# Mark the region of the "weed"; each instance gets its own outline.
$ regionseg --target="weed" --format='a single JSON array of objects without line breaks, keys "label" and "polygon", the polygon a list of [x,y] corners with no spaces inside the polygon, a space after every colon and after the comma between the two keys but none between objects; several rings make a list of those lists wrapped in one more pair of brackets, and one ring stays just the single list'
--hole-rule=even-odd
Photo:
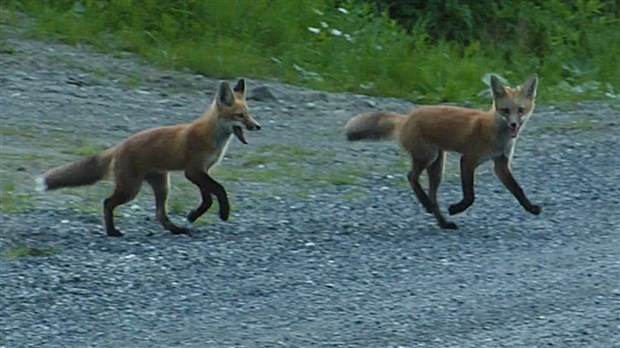
[{"label": "weed", "polygon": [[7,136],[15,136],[27,138],[35,138],[34,134],[26,130],[9,127],[4,126],[0,126],[0,136],[4,137]]},{"label": "weed", "polygon": [[27,193],[18,192],[16,182],[3,182],[0,192],[0,211],[7,213],[13,213],[22,211],[34,208],[34,206],[31,195]]},{"label": "weed", "polygon": [[605,129],[606,125],[590,118],[578,118],[580,119],[569,120],[564,122],[556,123],[552,125],[546,125],[540,128],[540,131],[544,133],[550,133],[568,131],[575,131],[584,132]]},{"label": "weed", "polygon": [[26,245],[21,245],[11,249],[6,252],[5,257],[8,260],[16,260],[31,257],[47,257],[56,255],[62,252],[58,249],[54,248],[40,248],[30,247]]},{"label": "weed", "polygon": [[13,54],[16,52],[14,47],[13,47],[5,40],[0,40],[0,54]]},{"label": "weed", "polygon": [[[230,77],[241,76],[269,79],[276,78],[286,82],[329,91],[343,91],[399,97],[425,102],[462,101],[486,104],[480,92],[486,89],[481,80],[488,72],[499,72],[514,84],[535,70],[541,77],[540,94],[545,96],[545,101],[569,101],[597,98],[616,98],[620,89],[620,61],[614,58],[620,55],[618,6],[611,1],[594,0],[574,2],[552,0],[537,4],[525,2],[504,2],[500,7],[487,1],[476,3],[447,2],[437,5],[427,5],[423,2],[390,2],[381,0],[339,1],[330,0],[264,1],[228,0],[151,2],[86,0],[74,1],[6,0],[3,12],[24,11],[37,19],[37,30],[40,34],[59,33],[62,40],[71,43],[86,42],[106,51],[127,51],[134,52],[164,66],[189,69],[210,76]],[[132,89],[139,81],[129,78],[124,82]]]},{"label": "weed", "polygon": [[86,143],[84,141],[80,140],[79,145],[73,148],[69,149],[65,149],[61,151],[62,153],[85,157],[93,156],[101,152],[102,149]]}]

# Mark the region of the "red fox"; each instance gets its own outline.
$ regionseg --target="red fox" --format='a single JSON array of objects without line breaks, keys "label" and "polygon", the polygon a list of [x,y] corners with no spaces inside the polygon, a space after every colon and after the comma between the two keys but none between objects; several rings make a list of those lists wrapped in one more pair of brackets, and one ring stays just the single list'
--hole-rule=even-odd
[{"label": "red fox", "polygon": [[[411,157],[412,166],[407,178],[416,196],[426,210],[434,215],[440,227],[446,229],[457,229],[457,225],[447,220],[441,212],[437,200],[437,193],[443,172],[445,152],[452,151],[462,154],[460,164],[463,199],[459,202],[450,206],[448,210],[450,215],[461,213],[474,203],[474,172],[479,165],[488,160],[494,160],[494,172],[503,184],[527,211],[535,215],[541,214],[542,208],[531,203],[513,176],[510,167],[510,163],[514,150],[516,140],[533,111],[538,82],[537,74],[532,74],[523,85],[513,89],[502,85],[498,78],[492,74],[490,81],[493,104],[488,112],[452,106],[426,106],[415,109],[406,116],[388,112],[380,112],[356,115],[345,124],[346,135],[349,141],[396,139]],[[428,196],[420,185],[419,177],[425,169],[429,179]]]},{"label": "red fox", "polygon": [[138,193],[144,180],[150,185],[154,192],[156,207],[156,217],[163,227],[174,234],[189,234],[189,230],[172,223],[168,217],[166,204],[169,190],[169,171],[183,170],[186,178],[198,187],[201,193],[202,201],[199,206],[188,214],[187,219],[191,224],[208,210],[212,204],[212,194],[217,197],[219,205],[219,215],[222,220],[228,220],[230,207],[225,188],[208,174],[208,170],[222,159],[233,133],[242,143],[247,144],[243,128],[253,131],[262,128],[250,115],[245,99],[246,84],[244,79],[240,79],[232,89],[227,82],[221,82],[210,108],[199,118],[189,124],[153,128],[134,134],[119,144],[96,155],[76,162],[53,168],[37,179],[37,188],[41,191],[95,184],[111,174],[115,182],[114,192],[103,201],[104,229],[108,236],[119,237],[123,235],[114,225],[114,209],[118,206],[133,200]]}]

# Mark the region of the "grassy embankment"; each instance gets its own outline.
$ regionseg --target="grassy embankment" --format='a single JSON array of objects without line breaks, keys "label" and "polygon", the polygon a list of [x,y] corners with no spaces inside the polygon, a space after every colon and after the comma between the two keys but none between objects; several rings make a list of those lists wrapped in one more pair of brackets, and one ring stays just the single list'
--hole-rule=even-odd
[{"label": "grassy embankment", "polygon": [[108,52],[132,51],[166,67],[187,68],[209,76],[228,78],[241,76],[275,80],[328,91],[342,91],[405,98],[419,102],[469,102],[487,104],[480,96],[488,73],[498,73],[513,84],[520,83],[531,71],[541,75],[541,95],[546,103],[594,99],[617,98],[620,93],[620,33],[619,7],[614,1],[592,0],[571,2],[556,0],[540,2],[520,1],[467,5],[461,4],[421,5],[414,1],[409,5],[400,5],[399,11],[411,11],[409,16],[401,14],[397,22],[378,10],[387,0],[340,1],[330,0],[252,0],[209,1],[87,0],[78,1],[3,0],[3,17],[10,19],[16,11],[25,12],[37,20],[36,33],[42,37],[51,32],[59,34],[62,40],[70,43],[87,42]]}]

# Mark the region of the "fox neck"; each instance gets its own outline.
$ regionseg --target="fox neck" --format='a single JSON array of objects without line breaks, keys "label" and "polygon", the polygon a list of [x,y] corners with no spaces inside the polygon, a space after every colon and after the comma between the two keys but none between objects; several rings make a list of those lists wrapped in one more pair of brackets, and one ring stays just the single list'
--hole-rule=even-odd
[{"label": "fox neck", "polygon": [[232,134],[232,127],[226,121],[221,119],[218,114],[215,104],[203,114],[203,116],[197,121],[205,125],[209,125],[208,128],[212,130],[208,136],[215,142],[215,147],[220,150],[224,145],[230,138]]},{"label": "fox neck", "polygon": [[506,142],[509,140],[516,140],[516,138],[512,138],[509,133],[508,124],[506,120],[500,115],[496,112],[494,118],[496,132],[496,136],[498,140],[499,141]]},{"label": "fox neck", "polygon": [[215,144],[215,148],[219,150],[225,150],[232,135],[232,127],[226,122],[222,120],[218,117],[217,112],[213,112],[207,115],[207,122],[212,124],[213,133],[211,135]]},{"label": "fox neck", "polygon": [[[514,138],[510,136],[507,123],[504,117],[503,118],[500,114],[493,109],[489,112],[494,114],[495,130],[496,128],[495,139],[495,150],[497,155],[502,154],[507,157],[510,161],[514,152],[514,148],[518,137]],[[523,128],[524,124],[520,127]]]},{"label": "fox neck", "polygon": [[220,139],[220,137],[216,138],[216,145],[219,152],[217,155],[217,158],[214,164],[214,165],[218,165],[222,160],[226,152],[230,142],[232,134],[228,132],[228,135]]},{"label": "fox neck", "polygon": [[224,152],[231,138],[232,134],[232,128],[228,122],[224,122],[218,119],[214,119],[215,127],[214,126],[215,131],[213,135],[216,147],[219,150],[224,150],[221,152]]},{"label": "fox neck", "polygon": [[216,114],[213,113],[208,121],[213,125],[213,132],[209,135],[212,137],[213,145],[215,148],[215,153],[209,158],[208,162],[210,163],[207,167],[215,166],[219,164],[223,158],[226,152],[232,136],[232,130],[228,123],[218,119]]}]

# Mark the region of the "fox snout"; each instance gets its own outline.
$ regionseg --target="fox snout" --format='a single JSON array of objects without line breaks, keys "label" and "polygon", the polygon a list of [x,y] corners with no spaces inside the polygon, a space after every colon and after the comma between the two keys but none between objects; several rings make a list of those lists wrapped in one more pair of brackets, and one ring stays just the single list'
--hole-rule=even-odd
[{"label": "fox snout", "polygon": [[[260,130],[261,128],[260,124],[251,118],[250,118],[240,123],[247,129],[247,130],[252,131]],[[248,144],[244,134],[243,129],[238,123],[237,125],[233,125],[232,130],[233,134],[244,144]]]},{"label": "fox snout", "polygon": [[516,138],[518,136],[520,128],[521,128],[521,122],[512,120],[514,121],[508,121],[508,130],[509,134],[512,138]]},{"label": "fox snout", "polygon": [[246,129],[252,131],[259,130],[261,129],[261,125],[256,122],[254,122],[250,124],[246,124]]},{"label": "fox snout", "polygon": [[246,117],[240,122],[244,125],[247,130],[251,131],[260,130],[261,126],[250,114],[246,114]]}]

